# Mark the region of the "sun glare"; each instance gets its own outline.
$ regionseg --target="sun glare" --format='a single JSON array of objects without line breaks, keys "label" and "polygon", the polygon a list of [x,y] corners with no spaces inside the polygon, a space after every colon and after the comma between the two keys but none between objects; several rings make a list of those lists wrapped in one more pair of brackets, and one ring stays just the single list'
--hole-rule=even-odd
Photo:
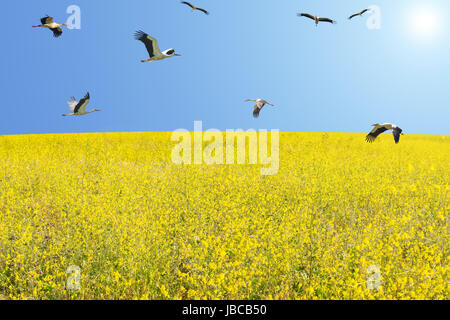
[{"label": "sun glare", "polygon": [[440,23],[439,21],[440,19],[438,11],[432,8],[428,7],[419,7],[412,11],[409,18],[410,22],[410,28],[412,32],[413,36],[417,37],[426,38],[435,37],[439,31]]}]

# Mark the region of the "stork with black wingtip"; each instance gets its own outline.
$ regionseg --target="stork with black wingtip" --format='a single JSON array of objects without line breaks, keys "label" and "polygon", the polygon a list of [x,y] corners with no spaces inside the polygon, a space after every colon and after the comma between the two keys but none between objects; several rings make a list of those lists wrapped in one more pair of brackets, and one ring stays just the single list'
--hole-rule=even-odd
[{"label": "stork with black wingtip", "polygon": [[350,20],[358,16],[362,17],[366,12],[371,11],[371,9],[365,9],[360,12],[352,15],[348,18]]},{"label": "stork with black wingtip", "polygon": [[207,15],[209,15],[209,12],[206,10],[202,8],[198,7],[194,5],[189,2],[185,1],[181,1],[181,3],[186,5],[192,8],[192,12],[193,11],[197,10],[202,12],[206,14]]},{"label": "stork with black wingtip", "polygon": [[256,103],[254,107],[253,113],[253,117],[256,118],[258,118],[260,114],[261,111],[265,105],[269,105],[273,107],[274,105],[270,103],[265,100],[261,99],[247,99],[246,102],[248,102],[252,101]]},{"label": "stork with black wingtip", "polygon": [[393,134],[394,138],[396,144],[398,144],[400,140],[400,135],[403,135],[403,130],[396,125],[391,123],[377,124],[379,123],[371,125],[375,128],[366,136],[366,141],[370,143],[374,142],[378,136],[386,131],[391,130]]},{"label": "stork with black wingtip", "polygon": [[325,22],[333,24],[334,24],[338,23],[336,21],[329,18],[324,18],[316,16],[306,13],[298,13],[297,16],[301,17],[305,17],[314,20],[315,22],[316,27],[318,26],[319,22]]},{"label": "stork with black wingtip", "polygon": [[53,32],[53,36],[56,38],[61,36],[63,32],[61,26],[66,26],[67,28],[68,24],[67,23],[59,24],[58,24],[54,22],[54,17],[44,16],[46,17],[41,18],[41,24],[39,25],[34,25],[33,28],[47,28]]},{"label": "stork with black wingtip", "polygon": [[85,96],[84,98],[79,101],[78,101],[73,97],[71,97],[71,100],[67,102],[70,110],[73,113],[69,114],[63,114],[62,116],[66,117],[67,116],[83,116],[92,113],[102,111],[98,109],[94,109],[90,111],[85,110],[87,105],[88,105],[90,100],[90,96],[89,91]]},{"label": "stork with black wingtip", "polygon": [[135,39],[141,41],[145,45],[147,50],[150,57],[149,59],[141,60],[141,62],[149,62],[161,60],[172,57],[181,55],[176,54],[174,49],[172,48],[161,52],[159,48],[157,40],[146,33],[142,31],[137,31],[135,34]]}]

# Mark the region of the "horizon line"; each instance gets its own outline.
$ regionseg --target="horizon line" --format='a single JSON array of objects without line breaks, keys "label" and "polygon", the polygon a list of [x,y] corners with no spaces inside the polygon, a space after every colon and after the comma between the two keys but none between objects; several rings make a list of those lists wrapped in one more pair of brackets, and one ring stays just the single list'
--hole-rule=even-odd
[{"label": "horizon line", "polygon": [[[172,133],[176,130],[170,131],[156,131],[110,131],[88,132],[67,132],[63,133],[59,132],[53,133],[29,133],[17,134],[13,133],[9,134],[0,134],[0,137],[13,136],[26,136],[49,135],[71,135],[94,134],[106,134],[123,133],[127,134],[140,133]],[[267,132],[271,132],[271,130],[277,130],[281,133],[293,133],[326,134],[368,134],[368,132],[350,132],[328,131],[284,131],[277,129],[240,129],[233,129],[206,131],[204,130],[200,132],[221,132],[225,133],[229,130],[237,131],[244,130],[241,132],[246,132],[249,130],[253,130],[258,133],[261,130],[266,130]],[[438,134],[416,133],[407,133],[404,135],[414,135],[437,136],[449,136],[450,134]],[[186,132],[193,133],[198,131],[191,130],[187,130]]]}]

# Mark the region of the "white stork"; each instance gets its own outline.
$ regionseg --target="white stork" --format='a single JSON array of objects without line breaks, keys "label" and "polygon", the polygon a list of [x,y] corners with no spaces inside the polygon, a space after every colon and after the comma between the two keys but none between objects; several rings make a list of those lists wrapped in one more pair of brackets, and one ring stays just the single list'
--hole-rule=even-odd
[{"label": "white stork", "polygon": [[360,12],[352,15],[348,18],[350,20],[354,18],[354,17],[361,16],[361,18],[363,14],[369,11],[371,11],[371,9],[365,9]]},{"label": "white stork", "polygon": [[59,37],[61,36],[63,32],[61,26],[67,26],[69,25],[65,23],[61,24],[58,24],[54,22],[54,18],[52,17],[47,16],[42,18],[41,19],[41,25],[36,25],[32,27],[34,28],[38,28],[38,27],[51,29],[50,30],[53,32],[54,37]]},{"label": "white stork", "polygon": [[402,131],[403,130],[394,124],[386,123],[380,125],[379,123],[371,125],[375,128],[366,136],[366,141],[370,143],[374,142],[377,137],[382,133],[389,130],[393,130],[392,131],[394,138],[396,144],[398,144],[400,139],[400,135],[403,135]]},{"label": "white stork", "polygon": [[86,107],[88,104],[90,100],[90,96],[89,91],[85,96],[84,98],[79,101],[78,101],[73,97],[71,97],[71,100],[67,102],[72,113],[73,114],[64,114],[61,116],[81,116],[89,114],[94,112],[98,112],[102,110],[96,109],[94,109],[90,111],[86,111]]},{"label": "white stork", "polygon": [[256,102],[256,105],[254,106],[253,115],[254,118],[258,118],[261,110],[266,104],[271,106],[273,107],[274,105],[270,103],[265,100],[261,99],[248,99],[244,101],[246,102],[250,102],[251,101]]},{"label": "white stork", "polygon": [[326,22],[334,24],[338,23],[337,22],[329,18],[324,18],[316,16],[310,15],[312,14],[304,13],[298,13],[297,16],[302,17],[306,17],[315,21],[315,23],[316,27],[319,23],[320,22]]},{"label": "white stork", "polygon": [[160,60],[176,56],[181,56],[178,54],[176,54],[174,49],[172,48],[161,52],[158,45],[157,40],[149,35],[142,31],[137,31],[135,34],[135,39],[140,41],[144,43],[151,59],[141,60],[141,62],[148,62]]},{"label": "white stork", "polygon": [[181,1],[181,3],[186,5],[192,8],[193,11],[197,10],[202,12],[206,14],[207,15],[209,15],[209,12],[206,10],[202,8],[196,6],[186,1]]}]

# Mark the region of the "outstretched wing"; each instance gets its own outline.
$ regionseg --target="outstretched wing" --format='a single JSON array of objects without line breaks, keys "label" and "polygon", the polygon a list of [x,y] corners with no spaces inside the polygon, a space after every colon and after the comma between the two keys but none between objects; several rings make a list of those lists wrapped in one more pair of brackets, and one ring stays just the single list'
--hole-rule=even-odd
[{"label": "outstretched wing", "polygon": [[258,103],[254,106],[253,115],[253,117],[256,118],[258,118],[260,114],[260,112],[264,106],[264,104]]},{"label": "outstretched wing", "polygon": [[207,15],[209,15],[209,12],[206,10],[202,8],[195,8],[198,10],[206,14]]},{"label": "outstretched wing", "polygon": [[305,17],[309,18],[313,20],[315,20],[315,17],[313,15],[305,13],[298,13],[297,16],[301,17]]},{"label": "outstretched wing", "polygon": [[195,9],[195,8],[191,3],[184,1],[183,1],[180,3],[187,5],[193,9]]},{"label": "outstretched wing", "polygon": [[77,105],[75,107],[73,112],[76,113],[82,113],[86,111],[86,107],[88,104],[90,100],[90,96],[89,92],[88,92],[83,99],[81,99]]},{"label": "outstretched wing", "polygon": [[49,17],[48,15],[42,18],[41,17],[41,22],[44,26],[46,24],[53,23],[53,19],[55,18],[51,17]]},{"label": "outstretched wing", "polygon": [[383,133],[388,130],[388,129],[384,127],[378,127],[380,128],[375,127],[366,137],[366,141],[370,143],[371,143],[382,133]]},{"label": "outstretched wing", "polygon": [[135,36],[135,39],[140,41],[144,43],[149,54],[150,58],[152,58],[157,55],[161,55],[161,52],[158,45],[157,40],[149,35],[142,31],[137,31],[134,36]]},{"label": "outstretched wing", "polygon": [[359,13],[362,15],[367,12],[371,10],[369,9],[365,9]]},{"label": "outstretched wing", "polygon": [[74,112],[76,105],[77,107],[78,101],[76,101],[75,97],[71,97],[69,101],[67,103],[71,112],[74,113]]},{"label": "outstretched wing", "polygon": [[398,128],[394,128],[393,131],[394,139],[396,144],[398,144],[400,140],[400,136],[402,132],[402,129],[401,129],[397,127]]},{"label": "outstretched wing", "polygon": [[352,15],[348,18],[350,20],[357,16],[363,15],[365,13],[371,9],[365,9],[360,12]]},{"label": "outstretched wing", "polygon": [[329,18],[319,18],[318,20],[321,22],[328,22],[333,24],[337,24],[335,23],[337,22]]},{"label": "outstretched wing", "polygon": [[63,32],[61,27],[56,27],[58,28],[53,28],[49,29],[53,32],[53,36],[56,38],[61,36]]}]

